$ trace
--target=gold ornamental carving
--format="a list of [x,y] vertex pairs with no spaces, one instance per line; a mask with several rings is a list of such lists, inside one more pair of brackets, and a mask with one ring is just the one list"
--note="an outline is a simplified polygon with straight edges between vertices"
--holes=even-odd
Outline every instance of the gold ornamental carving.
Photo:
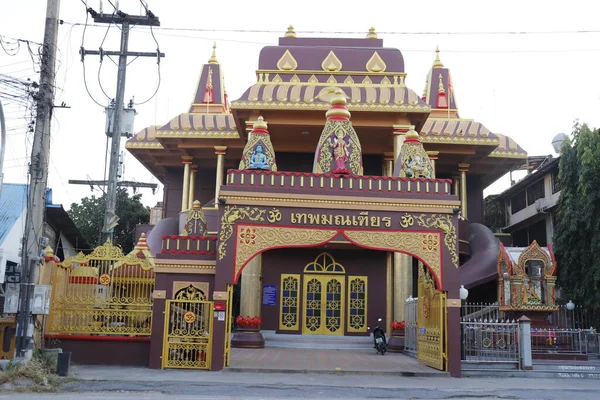
[[85,255],[81,252],[74,256],[66,259],[58,265],[64,268],[68,268],[74,266],[74,264],[95,266],[100,263],[107,261],[112,262],[109,271],[113,270],[122,265],[139,265],[142,269],[146,271],[153,268],[152,261],[147,259],[138,257],[132,254],[124,255],[121,248],[112,244],[109,238],[102,246],[96,247],[90,254]]
[[439,234],[419,232],[375,231],[377,232],[369,231],[348,230],[344,231],[344,235],[351,241],[361,246],[374,249],[403,252],[408,253],[417,257],[427,264],[438,280],[441,282],[441,261],[439,243]]
[[366,70],[370,72],[376,72],[376,73],[385,71],[387,67],[384,61],[378,53],[376,50],[368,61],[367,60],[366,66]]
[[444,234],[444,243],[451,255],[453,265],[457,268],[459,267],[459,255],[456,247],[457,237],[456,229],[452,221],[452,216],[448,215],[438,214],[426,215],[428,214],[422,214],[416,217],[417,224],[422,227],[429,228],[436,228],[441,230]]
[[521,253],[519,257],[517,262],[516,271],[517,275],[525,275],[525,267],[529,261],[537,260],[542,262],[544,266],[544,270],[543,272],[545,276],[553,276],[555,271],[555,263],[553,263],[550,257],[539,245],[535,240],[530,246]]
[[241,220],[259,221],[262,222],[265,220],[264,215],[266,211],[253,207],[225,206],[223,214],[221,218],[221,228],[219,238],[218,256],[221,261],[226,255],[227,243],[233,232],[233,227],[236,221]]
[[312,246],[327,242],[333,238],[338,232],[336,229],[318,229],[294,228],[267,226],[252,226],[238,225],[237,230],[237,245],[235,259],[234,277],[238,277],[245,263],[258,253],[269,248],[295,247],[304,246]]
[[409,214],[406,214],[401,217],[399,222],[402,228],[408,228],[414,225],[414,220],[413,216]]
[[196,301],[201,301],[207,299],[207,294],[209,291],[209,283],[205,282],[196,282],[192,283],[186,282],[173,282],[173,290],[174,294],[173,299],[177,300]]
[[323,70],[325,71],[332,72],[340,71],[342,68],[342,64],[338,57],[337,57],[333,51],[330,51],[326,58],[323,61],[321,65]]
[[297,61],[296,60],[291,53],[289,49],[288,48],[277,63],[277,67],[279,70],[286,71],[292,71],[297,69],[298,65]]

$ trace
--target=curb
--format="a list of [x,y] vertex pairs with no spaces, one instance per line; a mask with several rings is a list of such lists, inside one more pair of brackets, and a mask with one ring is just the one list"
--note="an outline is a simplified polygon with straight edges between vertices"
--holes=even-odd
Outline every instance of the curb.
[[246,368],[226,367],[221,371],[225,373],[272,373],[295,374],[316,374],[345,375],[390,376],[419,377],[450,377],[449,372],[423,372],[401,371],[375,371],[353,370],[331,370],[299,369],[260,368]]

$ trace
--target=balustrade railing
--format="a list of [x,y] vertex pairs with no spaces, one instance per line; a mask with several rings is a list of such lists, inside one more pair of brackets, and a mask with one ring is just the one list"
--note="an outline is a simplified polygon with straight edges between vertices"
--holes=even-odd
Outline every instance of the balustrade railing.
[[464,320],[461,322],[462,334],[462,357],[463,361],[470,361],[477,362],[481,361],[490,362],[519,362],[519,352],[518,339],[519,331],[517,322],[511,321]]

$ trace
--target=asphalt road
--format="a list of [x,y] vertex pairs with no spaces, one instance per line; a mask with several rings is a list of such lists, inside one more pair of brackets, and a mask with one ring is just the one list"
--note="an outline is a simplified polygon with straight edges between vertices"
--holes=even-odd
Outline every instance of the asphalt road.
[[[358,387],[345,387],[321,385],[302,385],[302,375],[297,375],[299,385],[266,384],[206,383],[196,384],[188,382],[115,382],[99,381],[77,382],[66,387],[66,392],[48,394],[32,393],[17,394],[13,393],[0,393],[0,399],[58,400],[159,400],[175,398],[179,400],[238,400],[281,399],[286,400],[309,399],[343,399],[347,400],[360,399],[466,399],[470,400],[483,399],[578,400],[598,400],[600,396],[600,382],[597,387],[586,385],[586,389],[564,388],[542,389],[538,387],[531,389],[527,388],[501,389],[496,387],[491,389],[475,388],[471,381],[464,380],[464,387],[457,387],[456,381],[451,385],[444,385],[441,379],[439,388],[407,387],[396,388]],[[510,386],[510,379],[506,379],[506,386]]]

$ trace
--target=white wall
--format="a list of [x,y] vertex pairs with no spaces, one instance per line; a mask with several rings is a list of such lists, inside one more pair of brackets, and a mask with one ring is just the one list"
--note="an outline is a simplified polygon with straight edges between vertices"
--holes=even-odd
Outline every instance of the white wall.
[[[511,226],[528,219],[538,214],[535,203],[530,205],[514,214],[511,214],[510,197],[506,202],[509,215],[508,225]],[[560,192],[552,194],[552,174],[549,173],[544,176],[544,185],[546,208],[548,209],[554,206],[558,203]],[[549,211],[547,216],[550,216]],[[548,227],[548,221],[547,223],[547,229]]]
[[[0,246],[3,250],[3,260],[1,268],[5,268],[6,264],[6,261],[9,261],[20,264],[21,260],[19,255],[24,229],[26,210],[23,211],[15,223],[3,242]],[[3,284],[4,273],[3,269],[0,273]]]

